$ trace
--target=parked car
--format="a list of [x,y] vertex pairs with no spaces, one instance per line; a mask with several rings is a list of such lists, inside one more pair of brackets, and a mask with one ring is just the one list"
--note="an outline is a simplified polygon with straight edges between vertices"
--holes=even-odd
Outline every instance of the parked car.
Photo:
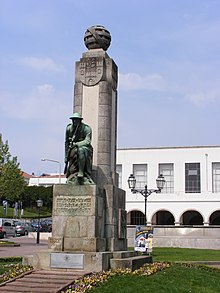
[[41,222],[42,230],[44,230],[44,232],[52,232],[52,220],[45,220]]
[[16,236],[20,235],[21,236],[28,235],[29,232],[34,232],[34,228],[32,227],[31,223],[27,222],[17,222],[15,228],[15,232]]
[[13,236],[14,238],[15,234],[15,221],[11,219],[2,219],[1,217],[0,222],[0,236],[3,238],[5,238],[9,236]]
[[39,227],[39,231],[42,232],[51,232],[52,230],[52,219],[44,219],[46,220],[42,220],[38,222],[38,220],[32,220],[31,223],[32,226],[36,232],[38,231],[38,227]]
[[38,227],[39,227],[39,231],[42,232],[51,232],[52,229],[51,226],[49,226],[44,222],[43,221],[41,222],[32,223],[32,225],[34,229],[34,231],[38,232],[36,231],[38,231]]

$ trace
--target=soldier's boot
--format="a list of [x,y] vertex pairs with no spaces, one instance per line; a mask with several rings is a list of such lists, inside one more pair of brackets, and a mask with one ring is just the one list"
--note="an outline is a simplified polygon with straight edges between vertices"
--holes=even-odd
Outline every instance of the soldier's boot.
[[84,176],[84,174],[80,169],[77,175],[78,178],[83,178]]

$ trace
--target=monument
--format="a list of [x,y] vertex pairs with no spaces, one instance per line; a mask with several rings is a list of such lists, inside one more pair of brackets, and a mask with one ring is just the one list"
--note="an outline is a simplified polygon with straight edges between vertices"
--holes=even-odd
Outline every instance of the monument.
[[67,183],[78,185],[90,184],[94,183],[91,178],[92,171],[92,167],[93,149],[91,144],[92,134],[92,130],[90,126],[83,123],[82,122],[83,119],[79,113],[74,113],[70,118],[72,121],[72,123],[68,124],[66,128],[65,141],[65,165],[64,174],[66,174],[67,179]]
[[[106,53],[111,41],[111,36],[108,30],[99,24],[86,29],[84,40],[88,51],[82,54],[82,58],[76,62],[74,93],[74,100],[71,119],[72,123],[68,124],[66,129],[65,150],[65,171],[67,178],[67,183],[54,185],[53,196],[53,217],[52,236],[48,241],[49,252],[41,252],[32,260],[35,267],[55,269],[78,269],[88,271],[99,271],[121,266],[120,258],[125,258],[122,266],[129,266],[127,258],[133,256],[132,252],[127,252],[125,191],[118,187],[116,169],[117,108],[117,92],[118,70],[117,65]],[[143,256],[141,263],[146,262],[146,256],[143,262]]]

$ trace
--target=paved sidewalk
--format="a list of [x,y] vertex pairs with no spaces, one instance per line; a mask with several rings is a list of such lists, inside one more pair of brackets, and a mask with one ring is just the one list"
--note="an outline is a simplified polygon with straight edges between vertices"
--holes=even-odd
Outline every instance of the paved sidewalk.
[[23,236],[19,237],[13,238],[8,238],[7,240],[15,242],[21,245],[20,246],[4,247],[2,247],[0,245],[0,257],[11,257],[18,256],[22,257],[26,255],[30,255],[40,250],[46,250],[48,247],[48,241],[46,240],[40,240],[40,244],[36,244],[36,239],[32,238],[28,238],[27,236]]
[[220,261],[191,261],[193,262],[189,262],[192,263],[206,265],[212,267],[220,269]]
[[77,279],[85,275],[86,273],[82,271],[67,272],[61,271],[56,271],[38,270],[23,275],[6,283],[0,284],[0,293],[24,293],[22,292],[31,293],[52,293],[61,292],[62,289],[67,288],[71,284]]
[[[24,292],[41,293],[52,293],[61,292],[62,289],[67,287],[74,282],[74,280],[88,273],[84,271],[74,271],[50,270],[34,270],[33,272],[21,275],[19,277],[1,284],[0,285],[0,292],[5,293],[20,293]],[[48,244],[48,240],[40,240],[40,244],[36,244],[36,239],[25,236],[23,237],[11,238],[7,239],[20,244],[20,246],[10,247],[0,247],[0,257],[6,257],[31,255],[40,250],[47,250]]]

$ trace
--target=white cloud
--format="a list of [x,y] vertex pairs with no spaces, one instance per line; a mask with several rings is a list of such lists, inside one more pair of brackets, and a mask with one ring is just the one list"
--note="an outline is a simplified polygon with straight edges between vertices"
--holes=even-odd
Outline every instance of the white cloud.
[[139,90],[163,92],[164,96],[167,99],[171,100],[182,97],[185,97],[186,100],[198,108],[199,107],[204,107],[210,103],[218,103],[220,100],[220,94],[219,79],[213,76],[212,80],[208,80],[206,75],[195,75],[194,72],[195,72],[194,68],[190,71],[188,75],[185,74],[186,69],[184,71],[182,66],[182,71],[176,69],[176,76],[173,72],[165,79],[162,75],[158,74],[145,75],[141,76],[140,74],[135,73],[119,74],[119,86],[121,90],[132,90],[136,91]]
[[36,94],[40,94],[42,96],[48,96],[48,97],[52,95],[53,93],[54,95],[55,90],[53,86],[49,84],[45,84],[37,86],[35,90]]
[[204,90],[197,91],[188,93],[186,94],[186,98],[193,104],[198,107],[203,107],[210,103],[218,101],[220,101],[220,88],[216,88],[215,90],[214,88],[209,90],[208,89]]
[[142,89],[147,90],[156,90],[161,91],[165,90],[166,86],[166,84],[164,78],[159,74],[154,74],[142,76],[140,74],[134,73],[128,73],[126,74],[119,74],[119,86],[121,89],[130,90],[138,90]]
[[67,112],[67,105],[62,103],[66,94],[61,92],[57,92],[53,85],[47,84],[43,84],[35,87],[32,92],[26,95],[20,96],[14,95],[7,93],[0,93],[1,108],[2,116],[16,118],[20,120],[26,120],[33,121],[38,120],[53,121],[56,116],[60,116],[62,112]]
[[56,64],[51,58],[42,58],[30,57],[26,57],[21,59],[22,64],[23,64],[37,71],[46,71],[61,72],[65,71],[65,70],[64,66],[60,64]]

